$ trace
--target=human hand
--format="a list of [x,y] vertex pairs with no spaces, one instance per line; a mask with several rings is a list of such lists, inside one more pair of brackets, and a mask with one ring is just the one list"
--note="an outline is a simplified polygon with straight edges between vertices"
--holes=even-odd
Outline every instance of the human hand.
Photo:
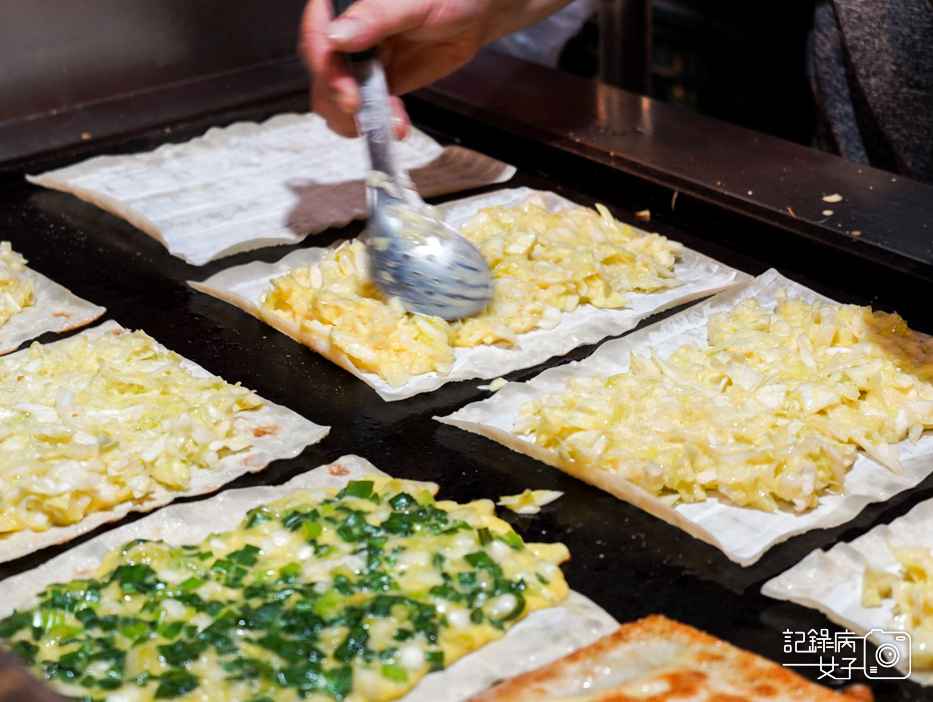
[[[302,52],[312,73],[312,107],[336,133],[349,137],[358,134],[353,116],[358,109],[360,100],[357,85],[345,66],[340,53],[361,51],[378,45],[381,59],[385,67],[390,90],[395,96],[418,88],[449,74],[472,59],[482,45],[537,21],[567,4],[571,0],[359,0],[338,19],[334,19],[330,0],[310,0],[304,14],[301,31]],[[394,96],[391,106],[399,139],[407,133],[410,124],[401,101]]]

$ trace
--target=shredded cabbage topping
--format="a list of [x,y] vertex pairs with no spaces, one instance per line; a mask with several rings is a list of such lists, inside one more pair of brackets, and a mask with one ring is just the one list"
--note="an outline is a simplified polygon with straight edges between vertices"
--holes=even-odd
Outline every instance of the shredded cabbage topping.
[[933,555],[928,547],[896,547],[890,549],[901,565],[900,571],[895,573],[867,568],[864,576],[862,602],[863,607],[879,607],[885,599],[892,599],[895,627],[908,632],[911,636],[912,664],[916,669],[933,669]]
[[26,260],[18,253],[12,250],[10,242],[2,241],[0,245],[0,326],[6,323],[10,317],[35,303],[35,292],[33,282],[23,275],[26,270]]
[[485,208],[461,227],[461,231],[480,251],[490,265],[494,278],[494,298],[486,310],[477,316],[449,323],[439,318],[407,313],[396,299],[386,300],[370,281],[364,244],[354,240],[326,253],[319,263],[296,269],[276,279],[260,303],[263,309],[318,337],[327,339],[359,368],[374,373],[396,388],[415,376],[433,371],[445,376],[452,367],[455,347],[473,347],[485,344],[516,345],[520,333],[557,327],[562,312],[569,312],[586,303],[599,308],[621,308],[628,303],[625,292],[651,293],[680,285],[673,271],[676,256],[683,252],[682,245],[657,234],[645,234],[614,219],[605,207],[597,204],[597,211],[579,207],[552,213],[540,195],[534,195],[518,206]]
[[741,301],[732,312],[712,315],[708,321],[708,345],[684,344],[664,360],[651,349],[648,357],[632,354],[628,371],[609,377],[567,378],[565,390],[529,401],[521,407],[513,429],[581,467],[615,473],[669,503],[703,501],[711,490],[739,505],[770,511],[786,503],[799,512],[815,506],[825,490],[842,491],[844,478],[860,450],[895,472],[901,472],[894,444],[908,437],[912,442],[933,425],[933,341],[921,341],[899,316],[860,307],[789,299],[782,291],[772,311],[752,299]]
[[91,512],[108,509],[124,501],[142,499],[160,485],[170,489],[187,489],[192,468],[213,468],[221,456],[248,448],[254,434],[235,420],[244,411],[261,406],[261,400],[250,391],[216,377],[197,377],[181,365],[181,356],[162,350],[143,332],[123,333],[92,331],[49,345],[33,344],[27,352],[0,359],[0,534],[26,529],[38,530],[75,523]]
[[505,507],[518,514],[522,514],[531,515],[539,513],[542,507],[551,503],[562,497],[564,493],[560,491],[548,490],[543,489],[537,490],[525,489],[522,493],[515,495],[501,496],[497,504]]
[[407,313],[397,298],[386,299],[372,284],[368,271],[368,259],[364,244],[353,239],[326,253],[318,264],[298,268],[272,281],[273,288],[264,294],[261,304],[263,309],[298,326],[301,331],[328,340],[332,346],[345,354],[356,367],[377,374],[393,387],[401,386],[412,376],[435,371],[443,375],[449,373],[454,361],[450,324],[438,317]]

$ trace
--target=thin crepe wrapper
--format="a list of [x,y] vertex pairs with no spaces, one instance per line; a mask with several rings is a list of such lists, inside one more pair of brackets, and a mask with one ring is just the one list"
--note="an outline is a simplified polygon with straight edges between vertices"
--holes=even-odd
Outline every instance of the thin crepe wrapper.
[[[6,562],[49,546],[66,542],[109,522],[117,520],[132,512],[150,511],[169,503],[177,498],[214,492],[225,484],[246,473],[259,471],[275,460],[295,457],[307,446],[318,442],[326,436],[330,428],[313,423],[285,407],[263,400],[263,406],[256,411],[244,412],[238,420],[238,425],[254,433],[252,444],[248,449],[221,457],[217,466],[211,469],[192,468],[189,488],[183,491],[169,489],[157,484],[153,492],[139,499],[121,503],[110,509],[88,513],[77,523],[64,526],[56,526],[44,531],[23,530],[0,535],[0,562]],[[108,321],[81,334],[119,333],[125,329],[112,321]],[[195,376],[210,377],[214,375],[186,358],[181,364]],[[161,350],[168,350],[159,343]]]
[[102,315],[107,310],[76,296],[65,288],[39,273],[27,267],[23,274],[24,278],[32,280],[35,292],[35,303],[12,315],[0,328],[0,355],[6,354],[16,349],[23,343],[48,332],[63,332],[88,324]]
[[[789,601],[818,610],[838,624],[862,636],[873,630],[882,630],[869,638],[877,644],[888,643],[897,646],[901,655],[897,669],[906,674],[903,662],[910,659],[907,648],[886,632],[901,631],[894,621],[893,600],[885,599],[880,607],[865,608],[860,604],[866,567],[898,574],[901,568],[890,547],[933,547],[933,499],[918,504],[906,514],[896,519],[889,525],[880,525],[849,543],[839,543],[826,552],[818,548],[787,571],[765,583],[761,592],[772,598]],[[933,670],[911,670],[910,679],[922,685],[933,685]]]
[[[71,166],[26,178],[34,184],[68,192],[122,218],[162,243],[172,254],[198,266],[221,257],[266,246],[297,243],[307,236],[366,216],[365,181],[370,171],[364,140],[339,137],[328,129],[323,119],[313,114],[282,114],[261,123],[241,122],[222,128],[215,128],[185,143],[164,145],[149,153],[96,157]],[[395,146],[399,163],[412,171],[412,177],[425,197],[507,181],[515,172],[514,167],[461,147],[445,148],[417,129]]]
[[521,405],[544,394],[563,391],[565,377],[609,376],[628,370],[630,352],[645,356],[650,346],[665,359],[675,350],[686,343],[707,344],[706,321],[711,314],[731,311],[742,299],[755,298],[767,307],[774,307],[776,293],[783,288],[789,295],[809,301],[827,299],[771,270],[741,287],[729,290],[656,324],[619,339],[605,343],[587,359],[548,370],[525,383],[510,383],[490,398],[469,405],[439,421],[481,434],[596,486],[722,550],[728,558],[746,567],[757,561],[771,546],[812,529],[833,527],[853,519],[869,502],[880,502],[918,484],[933,471],[933,433],[926,431],[915,446],[906,440],[897,444],[904,472],[899,476],[860,453],[845,479],[846,494],[824,493],[816,508],[798,514],[787,508],[769,512],[734,505],[710,495],[705,502],[668,506],[657,497],[608,471],[592,470],[562,459],[556,452],[535,445],[529,437],[515,435],[511,430]]
[[[681,285],[654,293],[625,293],[631,302],[623,309],[600,309],[588,304],[582,305],[572,312],[562,314],[558,326],[549,330],[538,329],[518,335],[518,346],[510,348],[488,345],[469,348],[455,347],[455,362],[449,374],[443,375],[433,372],[414,376],[402,386],[394,388],[375,374],[357,368],[344,353],[332,345],[327,337],[307,331],[262,308],[259,303],[263,293],[271,288],[270,280],[293,269],[320,260],[326,249],[304,249],[292,253],[276,263],[255,262],[225,270],[200,283],[188,282],[196,289],[230,302],[289,336],[308,346],[370,385],[384,400],[392,401],[435,390],[448,382],[475,378],[492,379],[514,370],[533,366],[578,347],[629,331],[648,316],[746,281],[749,276],[689,249],[677,260],[674,271]],[[483,208],[498,205],[509,207],[519,204],[537,191],[525,188],[503,190],[450,202],[437,208],[441,216],[454,227],[458,227]],[[553,193],[543,192],[545,200],[552,210],[577,205]]]
[[[50,584],[91,576],[96,571],[107,552],[135,539],[163,540],[176,545],[204,542],[211,534],[236,528],[249,510],[299,489],[342,488],[350,481],[381,472],[365,459],[351,455],[299,475],[283,485],[255,487],[225,491],[209,499],[167,507],[136,521],[106,532],[28,572],[9,578],[0,583],[0,617],[7,617]],[[619,624],[603,610],[578,593],[573,593],[560,605],[532,612],[513,626],[505,636],[460,659],[442,671],[427,675],[406,695],[398,699],[406,702],[458,702],[503,679],[522,673],[559,658],[593,642],[617,628]]]

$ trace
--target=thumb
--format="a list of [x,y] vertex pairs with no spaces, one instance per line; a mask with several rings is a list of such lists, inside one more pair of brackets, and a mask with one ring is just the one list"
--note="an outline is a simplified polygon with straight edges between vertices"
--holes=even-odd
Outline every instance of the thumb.
[[336,50],[344,52],[361,51],[380,44],[385,38],[422,26],[431,16],[432,0],[359,0],[326,27],[326,35]]

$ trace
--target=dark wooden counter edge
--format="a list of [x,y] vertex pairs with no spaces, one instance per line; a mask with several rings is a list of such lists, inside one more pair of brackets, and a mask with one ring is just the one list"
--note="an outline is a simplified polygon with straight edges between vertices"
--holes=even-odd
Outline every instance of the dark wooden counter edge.
[[[818,244],[925,281],[933,279],[933,187],[673,107],[622,90],[486,50],[472,62],[453,75],[406,98],[415,120],[441,119],[448,133],[461,134],[464,143],[502,158],[503,133],[530,145],[525,152],[540,151],[543,166],[547,147],[576,160],[570,170],[579,170],[580,157],[611,174],[606,191],[626,177],[656,185],[656,197],[637,206],[676,224],[676,209],[688,206],[688,198],[710,205],[713,210],[752,218]],[[166,140],[177,140],[176,128],[223,123],[287,109],[304,109],[307,77],[298,59],[291,58],[157,88],[16,123],[0,123],[0,174],[32,173],[123,147],[127,140],[155,131],[164,131]],[[759,253],[768,253],[766,240],[749,244]],[[841,195],[841,202],[826,202],[823,197]],[[500,139],[489,139],[488,129],[498,130]],[[548,172],[548,176],[560,182],[561,173]],[[460,118],[459,129],[445,125]]]
[[819,151],[679,109],[615,88],[487,51],[457,73],[413,95],[412,107],[417,115],[419,103],[446,110],[576,156],[666,188],[668,195],[651,214],[672,214],[678,205],[676,197],[691,196],[807,237],[813,241],[933,281],[933,186],[858,164]]

